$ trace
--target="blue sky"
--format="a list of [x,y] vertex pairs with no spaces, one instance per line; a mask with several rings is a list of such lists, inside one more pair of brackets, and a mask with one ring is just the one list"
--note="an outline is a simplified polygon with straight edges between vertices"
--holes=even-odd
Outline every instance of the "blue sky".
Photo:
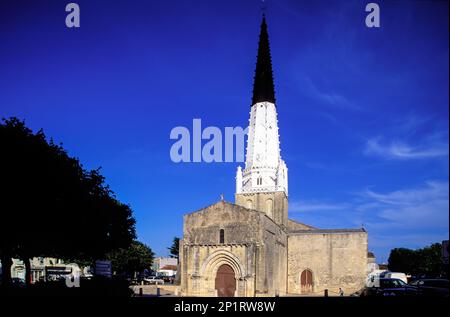
[[[248,122],[261,12],[260,1],[76,1],[81,7],[81,28],[66,29],[64,8],[68,1],[27,1],[7,0],[0,3],[0,117],[18,116],[35,130],[42,128],[88,168],[102,167],[102,172],[120,200],[130,204],[135,214],[139,239],[151,246],[158,255],[165,255],[173,237],[182,235],[182,215],[216,202],[222,192],[227,200],[233,201],[236,163],[173,163],[170,159],[170,130],[176,126],[191,127],[193,118],[201,118],[204,126],[245,126]],[[377,1],[381,9],[381,29],[369,29],[364,25],[366,1],[275,1],[268,1],[267,18],[273,61],[282,155],[289,169],[290,217],[317,227],[332,228],[365,227],[369,233],[369,248],[376,253],[379,262],[387,260],[390,249],[396,247],[418,248],[448,238],[449,189],[448,180],[449,30],[447,1]]]

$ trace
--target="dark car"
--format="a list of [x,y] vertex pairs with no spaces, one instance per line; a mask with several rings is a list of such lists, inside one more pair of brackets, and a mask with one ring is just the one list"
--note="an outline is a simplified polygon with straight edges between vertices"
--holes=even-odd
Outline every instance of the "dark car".
[[372,287],[365,287],[362,292],[360,296],[417,296],[421,295],[421,291],[418,287],[409,285],[403,281],[399,279],[389,278],[380,278],[375,281]]
[[162,276],[162,278],[166,284],[167,283],[173,284],[174,280],[174,276]]
[[416,287],[426,296],[428,296],[449,297],[449,280],[445,279],[419,279],[411,282],[410,285]]

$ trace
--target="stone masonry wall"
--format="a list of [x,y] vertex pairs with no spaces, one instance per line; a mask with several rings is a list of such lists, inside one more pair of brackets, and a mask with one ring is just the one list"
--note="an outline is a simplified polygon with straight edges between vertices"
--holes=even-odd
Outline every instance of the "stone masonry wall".
[[328,289],[331,295],[336,295],[340,286],[347,296],[363,287],[366,275],[367,255],[367,234],[365,231],[347,232],[331,232],[315,233],[312,229],[309,234],[305,231],[301,233],[288,233],[288,293],[295,294],[301,294],[300,276],[303,270],[308,269],[312,271],[313,275],[313,293],[322,296],[324,289]]

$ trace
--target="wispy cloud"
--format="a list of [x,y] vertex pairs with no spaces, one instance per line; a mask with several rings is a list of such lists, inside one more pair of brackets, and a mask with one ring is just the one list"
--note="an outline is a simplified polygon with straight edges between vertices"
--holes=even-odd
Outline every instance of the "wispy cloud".
[[404,188],[392,191],[384,192],[367,189],[352,194],[347,202],[337,202],[316,200],[310,201],[299,201],[291,203],[289,208],[295,219],[322,228],[330,227],[335,228],[358,227],[362,225],[369,231],[369,248],[378,251],[381,260],[386,260],[390,249],[397,247],[408,247],[413,248],[422,247],[434,242],[438,242],[448,236],[449,220],[449,180],[430,180],[416,187]]
[[373,225],[379,227],[383,226],[409,228],[440,227],[448,227],[449,193],[449,183],[441,181],[428,181],[421,188],[404,189],[387,193],[377,193],[371,190],[366,190],[362,195],[370,202],[375,204],[376,212],[379,219],[373,221]]
[[388,159],[398,159],[402,160],[417,159],[431,158],[447,156],[449,153],[449,146],[440,142],[435,144],[413,146],[399,141],[394,141],[387,143],[382,143],[380,138],[372,138],[367,141],[364,151],[364,155],[373,155]]
[[362,108],[358,106],[353,103],[345,96],[334,91],[325,91],[324,89],[320,89],[310,78],[304,78],[304,85],[302,85],[304,91],[309,97],[314,99],[328,106],[345,110],[362,110]]
[[421,128],[430,123],[433,124],[432,120],[436,118],[431,114],[423,115],[418,115],[414,113],[411,113],[407,115],[396,120],[394,120],[392,128],[395,132],[402,134],[406,136],[413,136],[420,131]]
[[410,188],[384,193],[375,192],[371,190],[366,190],[361,196],[367,200],[367,207],[364,211],[365,224],[369,233],[369,245],[371,249],[376,251],[378,258],[382,261],[386,261],[389,254],[389,250],[396,247],[419,248],[429,244],[439,242],[444,239],[448,239],[449,229],[449,193],[448,195],[449,185],[448,181],[430,181],[417,188]]
[[368,156],[376,156],[384,159],[397,160],[412,160],[436,158],[448,156],[449,152],[448,139],[448,124],[437,118],[431,115],[425,116],[419,116],[415,114],[410,114],[399,120],[393,120],[390,125],[383,123],[383,136],[371,137],[366,139],[364,146],[363,153]]

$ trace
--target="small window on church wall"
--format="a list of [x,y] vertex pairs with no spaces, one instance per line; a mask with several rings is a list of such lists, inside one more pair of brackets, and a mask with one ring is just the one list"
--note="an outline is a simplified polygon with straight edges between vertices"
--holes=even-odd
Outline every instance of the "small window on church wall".
[[247,204],[246,202],[247,208],[252,209],[253,208],[253,204],[252,200],[247,200]]
[[219,236],[219,243],[223,244],[224,242],[224,229],[220,229]]
[[257,185],[262,185],[262,177],[258,177],[257,180]]

